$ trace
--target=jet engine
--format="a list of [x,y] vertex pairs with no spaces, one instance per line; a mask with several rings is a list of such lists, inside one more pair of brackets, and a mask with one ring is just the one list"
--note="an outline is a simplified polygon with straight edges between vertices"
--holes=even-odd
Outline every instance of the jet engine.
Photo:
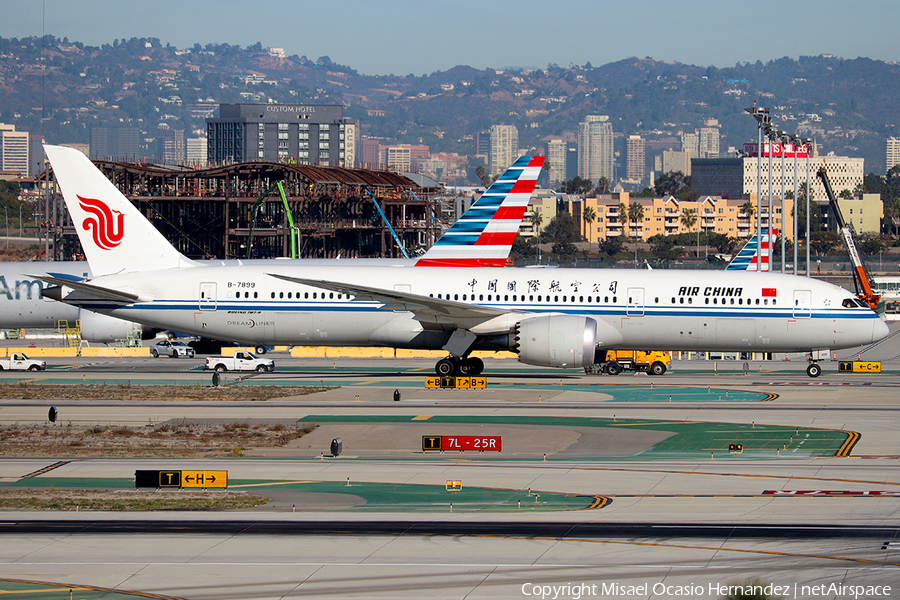
[[593,364],[597,333],[597,322],[592,318],[574,315],[548,315],[521,320],[516,324],[513,349],[518,353],[520,362],[533,365],[563,368],[584,368]]
[[[142,339],[146,339],[143,334],[143,325],[83,309],[78,312],[82,339],[92,343],[110,342],[126,339],[132,334]],[[130,333],[137,330],[137,334]]]

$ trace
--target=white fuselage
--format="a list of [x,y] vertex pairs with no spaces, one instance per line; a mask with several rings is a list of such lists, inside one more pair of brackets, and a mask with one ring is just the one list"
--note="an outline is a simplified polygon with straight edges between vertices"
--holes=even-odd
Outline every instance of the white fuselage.
[[[92,275],[87,261],[32,261],[0,263],[0,329],[41,328],[56,328],[63,320],[73,327],[78,320],[82,323],[83,337],[92,341],[110,342],[124,337],[124,332],[131,328],[131,323],[114,323],[102,316],[86,314],[77,306],[61,303],[43,296],[43,290],[50,285],[32,276],[50,274],[71,276],[81,279],[89,279]],[[358,262],[368,265],[393,265],[412,266],[414,259],[301,259],[305,265],[345,266]],[[197,261],[205,266],[248,265],[271,268],[279,267],[292,259],[257,259],[245,261],[230,259],[223,260]],[[90,331],[90,325],[99,325],[97,333]]]
[[35,274],[43,275],[50,272],[87,278],[91,273],[86,262],[65,261],[67,262],[54,262],[0,263],[0,328],[7,329],[32,328],[56,328],[59,321],[68,321],[72,326],[79,319],[80,309],[76,306],[65,305],[43,296],[42,291],[48,284],[29,276]]
[[501,348],[503,334],[509,334],[517,322],[538,315],[579,315],[596,319],[598,347],[651,348],[659,350],[713,350],[786,352],[856,347],[885,337],[887,327],[873,311],[858,305],[850,291],[817,280],[781,274],[712,271],[418,267],[294,265],[256,265],[203,266],[100,277],[90,282],[96,286],[140,294],[138,302],[124,306],[105,300],[79,301],[87,308],[147,325],[216,338],[264,344],[388,346],[429,349],[442,349],[453,332],[440,324],[415,319],[412,311],[383,309],[380,302],[352,300],[348,295],[276,279],[267,274],[358,285],[510,311],[506,315],[467,327],[480,338],[473,348]]

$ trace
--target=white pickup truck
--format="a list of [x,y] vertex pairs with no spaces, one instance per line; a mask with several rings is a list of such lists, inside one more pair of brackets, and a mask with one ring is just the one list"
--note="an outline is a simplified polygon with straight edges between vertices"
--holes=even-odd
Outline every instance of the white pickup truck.
[[236,351],[233,357],[207,357],[205,368],[209,370],[214,370],[219,372],[232,371],[254,371],[263,372],[275,370],[274,360],[259,358],[250,352],[244,351]]
[[20,370],[37,371],[46,369],[46,362],[30,359],[23,353],[17,352],[13,352],[10,357],[0,359],[0,370]]

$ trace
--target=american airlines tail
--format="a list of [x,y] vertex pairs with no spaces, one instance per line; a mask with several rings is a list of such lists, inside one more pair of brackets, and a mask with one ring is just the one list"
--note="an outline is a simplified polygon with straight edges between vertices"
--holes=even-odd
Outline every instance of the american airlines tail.
[[452,227],[416,262],[416,266],[470,267],[487,266],[504,267],[544,162],[543,156],[522,156],[507,171],[503,173]]
[[46,145],[44,150],[51,161],[54,174],[63,192],[64,198],[94,277],[136,271],[169,269],[195,265],[195,263],[178,252],[121,192],[99,171],[83,153],[70,148]]
[[759,243],[759,238],[755,233],[737,255],[732,260],[726,268],[726,270],[747,271],[770,271],[770,265],[771,249],[773,248],[778,236],[778,230],[771,230],[765,229],[762,234],[762,244]]

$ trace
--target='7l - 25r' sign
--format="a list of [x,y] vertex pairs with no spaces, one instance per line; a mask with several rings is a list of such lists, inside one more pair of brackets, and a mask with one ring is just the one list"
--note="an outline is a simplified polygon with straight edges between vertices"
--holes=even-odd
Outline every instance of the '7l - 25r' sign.
[[422,441],[422,445],[423,451],[439,451],[443,452],[450,451],[474,451],[483,452],[488,451],[501,452],[501,436],[423,436]]

